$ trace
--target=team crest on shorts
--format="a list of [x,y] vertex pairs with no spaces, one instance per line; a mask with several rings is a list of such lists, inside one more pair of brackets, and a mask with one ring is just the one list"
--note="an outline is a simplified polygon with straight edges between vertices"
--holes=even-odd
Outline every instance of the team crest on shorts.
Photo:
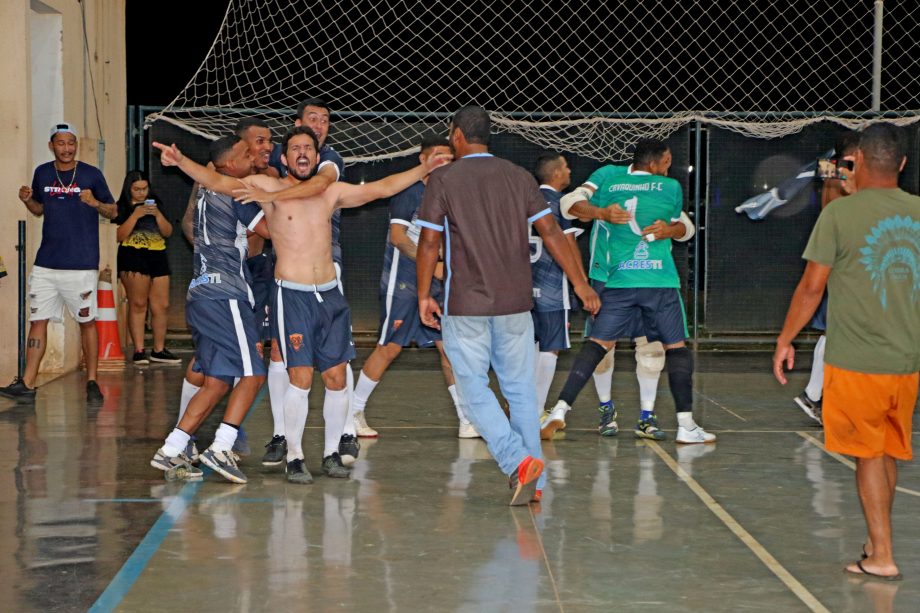
[[292,347],[295,351],[299,351],[303,346],[303,334],[289,334],[289,341]]

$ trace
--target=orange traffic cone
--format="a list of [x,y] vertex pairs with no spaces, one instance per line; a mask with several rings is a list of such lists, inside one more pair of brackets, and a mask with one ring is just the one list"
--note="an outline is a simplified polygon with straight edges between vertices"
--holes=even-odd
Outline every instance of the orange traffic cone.
[[97,294],[97,314],[96,323],[98,338],[98,369],[103,370],[114,370],[123,369],[125,365],[125,357],[121,348],[117,325],[117,320],[114,295],[111,280],[111,272],[107,268],[100,276]]

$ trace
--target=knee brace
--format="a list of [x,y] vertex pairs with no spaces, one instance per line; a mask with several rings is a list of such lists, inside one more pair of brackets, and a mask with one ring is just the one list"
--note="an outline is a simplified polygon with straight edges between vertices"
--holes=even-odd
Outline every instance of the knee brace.
[[646,342],[642,344],[637,341],[635,355],[637,366],[636,370],[638,375],[647,378],[657,378],[664,368],[666,361],[665,351],[662,343],[656,341],[651,343]]

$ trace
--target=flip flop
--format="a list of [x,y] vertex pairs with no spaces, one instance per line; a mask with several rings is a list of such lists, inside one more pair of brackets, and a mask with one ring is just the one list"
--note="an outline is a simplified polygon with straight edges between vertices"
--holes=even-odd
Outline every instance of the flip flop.
[[900,573],[893,575],[883,575],[867,571],[862,564],[862,560],[856,562],[856,565],[861,572],[856,572],[852,571],[847,567],[845,567],[844,571],[852,575],[881,580],[886,581],[900,581],[904,576]]

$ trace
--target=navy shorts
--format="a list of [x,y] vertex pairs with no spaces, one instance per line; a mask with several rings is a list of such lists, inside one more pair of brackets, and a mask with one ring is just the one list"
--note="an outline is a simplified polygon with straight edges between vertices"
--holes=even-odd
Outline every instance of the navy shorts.
[[418,299],[409,294],[403,295],[394,294],[388,298],[383,296],[380,328],[381,333],[377,344],[383,345],[395,343],[402,347],[409,347],[413,342],[419,347],[432,347],[436,341],[441,341],[441,331],[434,328],[428,327],[421,323],[418,307]]
[[186,321],[191,330],[196,349],[195,353],[196,363],[204,374],[230,384],[237,377],[266,375],[266,369],[262,356],[262,345],[257,326],[255,314],[248,303],[236,300],[193,300],[186,304]]
[[[646,336],[643,320],[641,312],[637,310],[633,316],[632,332],[628,334],[628,338],[633,339]],[[591,280],[591,285],[600,298],[606,288],[605,283],[597,280]],[[584,338],[586,339],[591,337],[593,318],[587,317],[585,323],[585,327]]]
[[590,337],[605,341],[614,341],[621,338],[635,338],[637,327],[636,317],[638,313],[641,330],[650,342],[659,341],[666,345],[673,344],[684,341],[688,336],[685,313],[678,288],[605,288],[601,294],[601,309],[593,320]]
[[826,331],[827,327],[828,296],[829,294],[825,291],[821,302],[810,323],[810,327],[822,331]]
[[276,281],[279,285],[273,290],[271,307],[272,337],[278,339],[281,352],[286,367],[313,367],[323,372],[337,365],[355,358],[355,348],[352,340],[350,309],[336,281],[312,289],[285,281]]
[[246,264],[251,276],[251,289],[253,294],[255,305],[254,309],[260,332],[260,338],[264,341],[270,338],[269,304],[271,299],[272,290],[275,286],[274,279],[274,266],[272,257],[268,254],[260,254],[247,259]]
[[534,327],[534,339],[539,345],[539,352],[547,352],[565,350],[570,349],[568,309],[551,311],[531,311]]

